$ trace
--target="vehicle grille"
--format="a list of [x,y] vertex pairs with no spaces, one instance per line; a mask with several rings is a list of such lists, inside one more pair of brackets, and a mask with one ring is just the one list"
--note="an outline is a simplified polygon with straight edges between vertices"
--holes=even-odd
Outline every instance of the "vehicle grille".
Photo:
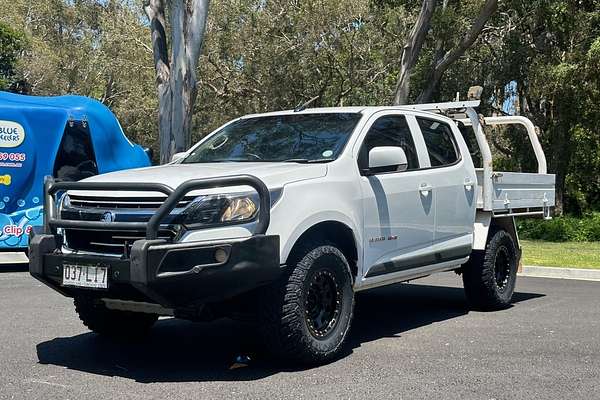
[[[105,231],[74,229],[65,229],[65,237],[67,249],[106,254],[128,254],[134,241],[145,238],[145,231],[126,231],[122,230],[116,231]],[[176,234],[175,231],[164,229],[159,231],[158,238],[172,241]]]
[[[166,196],[154,197],[132,197],[122,198],[98,197],[74,195],[69,195],[71,206],[86,208],[113,209],[157,209],[163,204],[167,197]],[[186,196],[178,203],[177,208],[182,208],[188,205],[196,196]]]

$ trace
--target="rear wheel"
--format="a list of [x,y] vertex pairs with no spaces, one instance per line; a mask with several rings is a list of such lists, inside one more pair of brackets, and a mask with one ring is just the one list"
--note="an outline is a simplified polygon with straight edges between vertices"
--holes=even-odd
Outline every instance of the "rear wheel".
[[518,258],[518,252],[514,241],[508,232],[500,229],[491,235],[484,251],[478,251],[473,253],[468,263],[463,266],[463,282],[468,302],[473,308],[483,310],[495,310],[509,307],[515,289]]
[[279,282],[269,287],[262,297],[260,326],[267,348],[278,358],[287,361],[315,364],[327,362],[340,354],[350,328],[354,309],[354,295],[350,270],[347,260],[339,249],[330,245],[313,244],[305,246],[296,252],[298,261],[289,266],[289,270]]
[[84,325],[94,332],[106,336],[125,339],[138,338],[147,333],[157,320],[159,316],[152,314],[113,310],[109,309],[101,302],[97,300],[85,297],[75,297],[74,302],[76,311],[80,319]]

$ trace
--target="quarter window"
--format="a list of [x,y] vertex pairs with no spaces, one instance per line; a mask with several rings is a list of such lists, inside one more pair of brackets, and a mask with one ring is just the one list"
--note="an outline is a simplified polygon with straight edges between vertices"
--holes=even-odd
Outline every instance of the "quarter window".
[[450,165],[458,161],[458,151],[451,128],[447,124],[437,121],[416,117],[427,147],[431,166],[434,167]]
[[362,169],[367,168],[368,164],[368,155],[370,150],[376,147],[385,146],[390,146],[401,147],[404,151],[406,155],[408,163],[407,170],[414,170],[419,168],[418,158],[411,132],[404,116],[400,115],[388,115],[380,118],[375,121],[369,130],[364,140],[359,157],[359,164]]

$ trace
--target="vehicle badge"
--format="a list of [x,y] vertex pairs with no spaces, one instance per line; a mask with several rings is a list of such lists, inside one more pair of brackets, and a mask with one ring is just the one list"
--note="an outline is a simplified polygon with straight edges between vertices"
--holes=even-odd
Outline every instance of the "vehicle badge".
[[115,217],[114,213],[110,212],[105,212],[101,217],[100,221],[103,222],[108,223],[113,222],[115,221]]

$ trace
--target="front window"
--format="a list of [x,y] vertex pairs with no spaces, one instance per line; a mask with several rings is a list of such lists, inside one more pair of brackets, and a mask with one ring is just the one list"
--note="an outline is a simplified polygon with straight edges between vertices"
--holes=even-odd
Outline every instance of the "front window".
[[185,159],[183,163],[238,162],[325,162],[333,160],[339,156],[362,115],[358,113],[317,113],[313,114],[295,114],[247,118],[236,121],[226,126],[200,145]]

